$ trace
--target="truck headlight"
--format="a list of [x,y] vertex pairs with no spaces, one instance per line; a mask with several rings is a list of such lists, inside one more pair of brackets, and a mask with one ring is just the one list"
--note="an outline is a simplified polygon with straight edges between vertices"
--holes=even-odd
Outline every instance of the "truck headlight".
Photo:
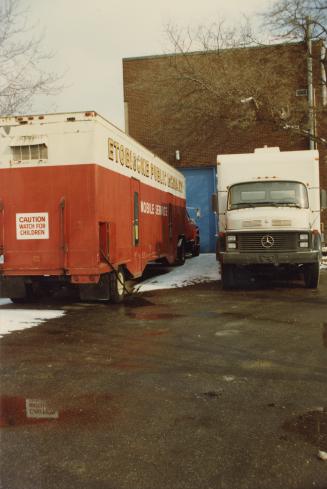
[[300,248],[308,248],[309,246],[309,234],[307,233],[301,233],[299,236],[299,244]]
[[228,235],[227,238],[227,249],[235,249],[237,248],[236,235]]

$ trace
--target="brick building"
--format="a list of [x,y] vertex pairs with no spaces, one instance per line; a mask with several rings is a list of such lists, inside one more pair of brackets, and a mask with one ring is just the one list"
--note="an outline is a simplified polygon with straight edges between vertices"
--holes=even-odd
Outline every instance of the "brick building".
[[[215,222],[210,210],[210,198],[215,189],[215,170],[217,154],[253,152],[254,148],[265,146],[279,146],[281,150],[298,150],[310,148],[310,138],[293,128],[299,124],[306,124],[308,117],[308,82],[307,51],[304,42],[270,46],[246,48],[220,53],[208,52],[195,52],[186,55],[199,72],[213,72],[217,80],[224,71],[225,83],[238,76],[237,70],[251,74],[248,83],[255,93],[260,86],[267,101],[276,105],[280,102],[284,108],[291,107],[298,120],[277,120],[258,111],[250,103],[231,107],[228,99],[220,98],[217,103],[224,108],[218,113],[211,111],[210,96],[203,95],[204,111],[195,105],[187,110],[183,104],[183,91],[187,92],[187,87],[177,79],[176,74],[182,70],[179,64],[186,61],[184,55],[161,55],[123,59],[123,66],[126,131],[132,136],[166,161],[181,170],[187,178],[187,197],[190,214],[195,218],[195,209],[203,240],[202,251],[212,251],[214,246]],[[327,140],[327,101],[324,51],[322,43],[317,41],[313,46],[314,132],[318,139],[314,144],[320,154],[320,179],[322,188],[327,188],[327,146],[319,142],[319,136]],[[234,86],[234,91],[241,100],[242,87],[237,91]],[[327,212],[322,217],[327,230]],[[248,111],[245,118],[239,116],[244,110]],[[283,128],[286,124],[294,126],[291,130]],[[247,97],[247,101],[255,101],[253,97]],[[230,69],[226,76],[226,65]]]

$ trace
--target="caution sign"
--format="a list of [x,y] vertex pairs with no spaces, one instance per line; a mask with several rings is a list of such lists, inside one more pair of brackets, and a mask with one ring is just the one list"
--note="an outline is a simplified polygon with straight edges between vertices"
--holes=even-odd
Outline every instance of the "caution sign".
[[49,239],[49,220],[48,213],[20,213],[16,215],[16,236],[18,240],[35,239]]

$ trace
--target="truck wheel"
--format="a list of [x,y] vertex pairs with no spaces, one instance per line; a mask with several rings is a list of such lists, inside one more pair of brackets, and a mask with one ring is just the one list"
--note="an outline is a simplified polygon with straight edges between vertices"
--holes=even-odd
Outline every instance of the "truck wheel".
[[192,256],[195,257],[200,255],[200,245],[198,243],[194,243],[192,247]]
[[320,264],[318,261],[317,263],[313,263],[305,264],[304,267],[304,279],[305,287],[314,289],[318,287],[320,274]]
[[35,293],[31,284],[25,284],[25,296],[23,297],[11,297],[10,300],[15,304],[24,304],[31,303],[36,301],[37,297]]
[[181,244],[177,249],[177,259],[175,263],[178,266],[184,265],[186,257],[185,245],[185,241],[183,240]]
[[123,270],[120,266],[117,271],[114,271],[110,273],[109,278],[109,282],[110,300],[114,303],[120,303],[124,300],[125,292],[125,278]]
[[235,266],[233,265],[227,264],[229,265],[222,265],[221,269],[221,273],[222,287],[225,290],[232,289],[236,287],[236,279]]

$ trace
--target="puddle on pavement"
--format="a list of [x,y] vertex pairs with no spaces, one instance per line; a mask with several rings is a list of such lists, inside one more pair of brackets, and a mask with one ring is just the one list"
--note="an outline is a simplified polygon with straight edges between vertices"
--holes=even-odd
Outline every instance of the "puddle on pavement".
[[44,400],[38,399],[28,399],[17,397],[11,397],[3,396],[0,400],[0,427],[4,427],[21,425],[32,424],[37,424],[57,420],[59,417],[59,412],[56,410],[51,408]]
[[136,295],[132,295],[128,297],[127,297],[125,301],[125,306],[129,308],[145,307],[149,306],[153,306],[156,305],[152,302],[143,297]]
[[[249,318],[249,314],[241,313],[240,313],[236,311],[209,311],[203,310],[205,311],[198,311],[192,314],[192,317],[206,318],[210,319],[211,318],[218,318],[221,320],[229,321],[233,320],[237,322],[238,324],[242,324],[242,320],[246,320]],[[235,309],[232,306],[231,309]]]
[[327,410],[317,410],[315,411],[311,411],[287,421],[283,425],[283,429],[288,432],[295,433],[302,436],[307,441],[323,451],[327,451]]
[[[84,425],[90,422],[95,422],[104,416],[107,421],[109,421],[113,412],[111,404],[112,397],[109,393],[95,398],[92,396],[81,398],[79,407],[75,408],[60,409],[44,399],[17,397],[19,396],[0,396],[0,428],[12,427],[47,423],[70,422],[80,422]],[[104,414],[99,413],[100,408],[105,410]],[[108,414],[108,408],[110,408],[110,412]]]
[[128,312],[127,314],[128,316],[134,318],[132,319],[145,320],[145,321],[150,320],[173,319],[181,317],[184,317],[184,315],[172,313],[156,312],[151,313],[147,312],[138,311],[136,312]]
[[240,333],[240,331],[238,330],[228,329],[230,330],[225,330],[217,331],[215,334],[215,336],[221,337],[230,336],[236,335]]
[[204,318],[221,318],[222,314],[223,313],[212,311],[199,311],[195,313],[191,316],[197,317]]
[[158,330],[149,330],[143,333],[143,336],[163,336],[168,334],[170,330],[168,329],[170,328],[164,328],[166,329]]

